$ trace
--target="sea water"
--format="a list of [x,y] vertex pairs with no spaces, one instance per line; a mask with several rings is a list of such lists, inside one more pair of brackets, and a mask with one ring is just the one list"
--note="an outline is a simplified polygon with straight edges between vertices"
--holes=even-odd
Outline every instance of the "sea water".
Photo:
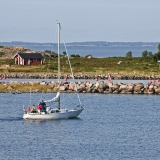
[[[125,57],[127,53],[127,52],[131,51],[133,57],[140,57],[142,56],[142,52],[146,50],[149,52],[152,52],[154,55],[158,50],[158,42],[153,43],[133,42],[124,43],[122,42],[109,42],[108,44],[110,45],[105,45],[103,44],[107,44],[107,42],[79,42],[81,43],[76,43],[66,44],[66,48],[65,48],[64,44],[61,45],[61,49],[60,50],[62,55],[64,51],[65,53],[67,48],[68,55],[76,54],[75,55],[77,54],[81,56],[91,55],[96,58],[115,57]],[[34,50],[39,51],[51,50],[57,53],[57,46],[55,43],[54,45],[50,43],[39,43],[19,42],[0,42],[0,45],[9,46],[19,46]]]
[[[0,159],[3,160],[13,159],[14,160],[21,159],[25,160],[32,159],[42,160],[46,159],[48,160],[52,159],[57,160],[96,160],[100,159],[105,160],[125,160],[123,159],[132,160],[160,160],[160,154],[160,108],[159,95],[138,95],[116,94],[94,94],[84,93],[80,94],[81,101],[84,108],[83,112],[80,114],[79,118],[58,120],[22,120],[23,112],[23,106],[34,103],[36,106],[41,99],[50,99],[57,93],[44,93],[46,94],[35,93],[31,94],[27,93],[20,94],[0,93],[0,146],[1,150],[0,155]],[[70,102],[72,106],[77,106],[77,101],[71,93],[62,93],[62,97],[67,101],[61,103],[69,107]]]
[[[125,57],[128,51],[132,51],[132,56],[135,57],[140,57],[142,56],[142,52],[146,50],[153,53],[153,54],[157,52],[157,47],[150,46],[144,47],[134,47],[136,46],[128,47],[122,47],[104,46],[71,46],[67,46],[67,51],[69,55],[75,54],[75,55],[77,54],[81,56],[91,55],[96,58],[116,57]],[[45,46],[27,46],[30,48],[34,50],[38,50],[43,51],[48,50],[52,50],[56,52],[57,51],[57,47]],[[65,48],[62,48],[61,50],[62,54],[65,50]]]

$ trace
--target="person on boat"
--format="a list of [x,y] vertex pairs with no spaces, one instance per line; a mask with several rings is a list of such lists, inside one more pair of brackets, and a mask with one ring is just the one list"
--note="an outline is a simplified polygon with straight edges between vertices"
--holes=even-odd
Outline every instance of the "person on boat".
[[26,112],[30,112],[30,107],[28,107],[30,106],[26,107]]
[[36,111],[34,103],[31,110],[31,112],[35,113]]
[[42,111],[46,111],[46,103],[42,100],[40,103],[40,104],[42,107]]
[[41,112],[42,108],[41,104],[38,104],[37,109],[39,114]]

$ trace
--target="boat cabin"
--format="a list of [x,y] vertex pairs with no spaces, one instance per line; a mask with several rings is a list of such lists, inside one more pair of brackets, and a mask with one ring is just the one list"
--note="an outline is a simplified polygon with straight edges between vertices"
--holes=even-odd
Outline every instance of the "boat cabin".
[[22,65],[34,65],[41,64],[42,66],[44,58],[41,54],[42,53],[18,53],[13,57],[15,60],[15,64]]

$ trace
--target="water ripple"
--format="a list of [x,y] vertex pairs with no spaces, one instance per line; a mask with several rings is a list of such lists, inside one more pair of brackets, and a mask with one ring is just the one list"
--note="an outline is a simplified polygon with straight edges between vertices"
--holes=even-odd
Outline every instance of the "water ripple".
[[[159,117],[160,113],[159,104],[159,96],[137,95],[92,94],[80,94],[85,110],[82,113],[79,118],[63,120],[22,120],[23,110],[23,104],[28,102],[29,94],[22,94],[20,95],[10,95],[10,98],[5,102],[1,108],[0,119],[0,129],[1,137],[0,146],[1,150],[0,155],[0,159],[14,159],[12,160],[22,159],[26,160],[31,159],[35,159],[39,160],[44,159],[53,159],[58,160],[65,159],[82,160],[113,159],[117,160],[121,159],[138,160],[142,159],[149,160],[156,160],[160,159],[160,129],[159,127],[160,121]],[[0,100],[2,104],[8,96],[8,94],[1,94]],[[34,101],[38,101],[42,94],[33,94]],[[71,102],[71,94],[65,94],[66,98]],[[44,94],[45,97],[50,98],[53,94]],[[16,107],[11,102],[15,101]],[[76,99],[72,100],[74,105]]]

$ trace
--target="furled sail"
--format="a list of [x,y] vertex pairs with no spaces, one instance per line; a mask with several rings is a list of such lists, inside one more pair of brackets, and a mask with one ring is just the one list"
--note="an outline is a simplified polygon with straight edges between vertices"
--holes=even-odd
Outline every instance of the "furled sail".
[[52,98],[54,99],[44,101],[45,103],[50,102],[57,102],[59,100],[60,94],[58,91],[56,97]]

